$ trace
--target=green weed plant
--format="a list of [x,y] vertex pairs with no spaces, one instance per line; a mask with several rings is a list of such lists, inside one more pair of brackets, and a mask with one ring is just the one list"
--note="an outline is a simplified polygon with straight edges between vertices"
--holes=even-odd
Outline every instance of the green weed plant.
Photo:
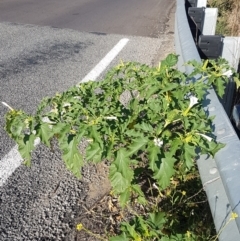
[[[66,166],[76,177],[81,178],[81,169],[85,162],[98,163],[106,159],[109,163],[109,178],[111,182],[113,193],[119,197],[119,201],[122,207],[127,206],[133,199],[140,205],[149,205],[149,193],[145,193],[141,185],[143,179],[149,179],[151,183],[160,193],[171,185],[175,176],[180,172],[182,177],[187,176],[195,166],[195,161],[198,155],[205,154],[213,155],[225,145],[216,142],[212,133],[212,123],[213,117],[208,117],[201,104],[207,90],[213,86],[221,98],[224,93],[224,89],[232,70],[224,59],[220,59],[216,62],[211,60],[200,63],[193,61],[186,64],[193,68],[192,74],[181,73],[176,67],[178,56],[171,54],[157,66],[159,67],[151,67],[138,63],[121,63],[110,71],[103,80],[81,83],[62,93],[58,93],[53,97],[43,99],[39,105],[35,115],[30,115],[21,110],[15,110],[10,107],[10,111],[6,114],[6,125],[5,129],[10,136],[18,145],[18,149],[26,164],[30,166],[31,154],[35,147],[34,142],[38,139],[47,146],[51,148],[51,141],[54,137],[58,142]],[[171,225],[168,221],[171,217],[165,212],[157,208],[151,208],[151,211],[143,216],[138,215],[131,222],[123,222],[121,228],[122,234],[111,238],[110,241],[125,240],[159,240],[163,241],[178,240],[196,240],[190,232],[183,234],[165,234],[166,224]],[[177,191],[175,196],[177,200],[172,201],[173,206],[182,200],[184,192]],[[84,155],[79,148],[79,144],[83,141],[88,143]],[[192,81],[196,76],[200,76],[196,81]],[[240,80],[235,78],[238,85]]]

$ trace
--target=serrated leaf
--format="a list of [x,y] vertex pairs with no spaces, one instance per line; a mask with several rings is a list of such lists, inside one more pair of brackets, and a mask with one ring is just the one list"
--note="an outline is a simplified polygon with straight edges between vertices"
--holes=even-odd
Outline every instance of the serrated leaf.
[[149,88],[147,92],[145,88],[145,97],[144,95],[145,99],[147,99],[148,100],[152,95],[158,91],[159,91],[159,86],[158,85],[154,86],[151,86],[150,90]]
[[145,222],[143,218],[140,216],[136,218],[137,226],[137,227],[141,234],[145,235],[143,236],[148,236],[149,234],[147,222]]
[[139,132],[138,132],[134,129],[128,129],[125,133],[127,136],[132,137],[138,137],[142,134]]
[[103,148],[103,142],[101,137],[97,130],[96,126],[92,126],[91,129],[90,137],[92,137],[95,143],[96,141],[99,145],[102,150]]
[[141,189],[140,185],[136,184],[132,185],[131,187],[133,190],[134,191],[139,195],[142,196],[144,196],[144,194],[142,190]]
[[79,152],[78,148],[77,147],[79,143],[79,140],[74,136],[69,136],[68,139],[67,143],[60,143],[60,148],[62,151],[63,152],[62,157],[66,165],[67,169],[71,171],[75,176],[79,178],[81,177],[81,173],[80,172],[83,165],[83,160],[82,156]]
[[170,84],[169,84],[161,89],[160,93],[162,93],[173,90],[179,87],[179,84],[177,83],[172,83]]
[[125,206],[129,200],[130,198],[131,193],[129,188],[128,187],[125,191],[120,194],[119,198],[121,207]]
[[170,151],[171,155],[174,156],[176,152],[182,144],[182,140],[180,139],[175,139],[171,142],[170,143],[171,146]]
[[114,164],[116,165],[118,171],[122,173],[123,173],[124,176],[129,178],[129,180],[132,179],[133,172],[130,167],[130,160],[126,151],[126,150],[121,148],[121,149],[118,150],[117,153],[116,157],[113,163]]
[[102,151],[100,146],[99,143],[95,142],[90,144],[89,144],[86,150],[86,160],[91,160],[96,163],[101,161],[102,159]]
[[53,133],[58,135],[58,137],[59,143],[63,143],[67,140],[67,136],[70,131],[71,128],[69,124],[65,123],[62,123],[60,122],[52,126],[52,131]]
[[166,157],[161,159],[160,167],[156,169],[155,169],[153,178],[157,181],[160,187],[164,189],[165,188],[169,185],[170,181],[170,179],[173,175],[175,172],[174,168],[174,164],[176,160],[175,158],[171,157],[171,155],[168,156],[166,153]]
[[135,125],[135,128],[138,129],[142,130],[146,132],[152,132],[153,131],[153,127],[148,123],[143,122],[140,124]]
[[167,113],[167,120],[166,121],[170,123],[175,120],[178,119],[179,119],[179,110],[174,109],[170,111]]
[[11,135],[14,139],[18,138],[21,134],[23,129],[23,124],[22,120],[15,118],[17,119],[13,119],[10,125],[10,128],[9,128]]
[[18,142],[18,150],[24,160],[24,163],[28,166],[30,166],[31,162],[31,152],[32,152],[34,148],[34,144],[35,136],[33,135],[25,135],[24,138],[18,139],[17,144]]
[[161,229],[163,225],[164,225],[166,221],[165,217],[165,213],[161,212],[153,212],[155,213],[150,213],[149,216],[148,221],[149,221],[153,224],[156,229]]
[[149,166],[152,171],[154,171],[156,168],[156,161],[159,161],[160,147],[158,146],[153,145],[155,146],[151,146],[148,148],[148,152]]
[[184,144],[184,161],[186,165],[186,166],[189,170],[194,164],[193,163],[193,159],[196,155],[195,148],[194,146],[190,146],[189,144]]
[[116,193],[123,193],[130,185],[130,184],[129,180],[125,178],[122,174],[123,173],[117,172],[116,166],[111,165],[110,168],[110,178],[111,184],[113,188]]
[[145,197],[141,196],[140,195],[137,199],[139,204],[146,205],[148,202]]
[[218,151],[226,146],[226,144],[221,143],[217,143],[213,141],[212,140],[209,144],[210,150],[208,151],[212,154],[213,158]]
[[121,235],[113,237],[110,238],[109,241],[129,241],[129,238],[127,238],[125,232],[121,234]]
[[50,147],[50,140],[54,134],[51,128],[50,128],[48,123],[42,123],[38,124],[35,128],[36,132],[36,136],[38,136],[41,140],[43,143],[49,147]]
[[131,237],[135,240],[141,240],[138,234],[135,230],[135,225],[130,225],[129,223],[125,222],[123,222],[122,225],[121,229],[123,229],[127,231]]
[[176,65],[178,61],[178,56],[174,54],[170,54],[162,61],[162,65],[166,65],[168,67],[172,67]]
[[224,94],[225,90],[225,83],[221,78],[217,78],[219,79],[216,79],[214,85],[216,89],[217,94],[222,98]]
[[128,156],[130,156],[137,152],[138,151],[145,146],[148,142],[149,141],[148,138],[141,136],[140,137],[132,141],[134,142],[129,146]]
[[115,192],[121,193],[125,191],[130,185],[133,178],[133,170],[131,170],[130,165],[130,160],[126,151],[124,150],[126,149],[119,149],[116,156],[115,160],[112,163],[110,167],[110,171],[109,176],[113,187]]
[[236,85],[237,91],[239,89],[240,85],[240,79],[236,77],[233,78],[235,83],[236,83]]

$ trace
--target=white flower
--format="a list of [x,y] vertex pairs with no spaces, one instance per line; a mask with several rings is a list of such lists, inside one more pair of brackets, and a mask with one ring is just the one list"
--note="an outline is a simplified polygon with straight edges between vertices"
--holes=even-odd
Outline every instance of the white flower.
[[8,103],[3,102],[1,103],[12,111],[15,110],[7,104]]
[[184,116],[187,116],[188,113],[193,106],[198,103],[198,98],[194,96],[190,96],[190,102],[189,106],[183,113]]
[[46,116],[42,118],[42,120],[44,123],[51,124],[55,124],[57,123],[52,121],[47,117]]
[[209,141],[210,142],[214,139],[204,134],[199,133],[195,133],[203,137]]
[[107,116],[109,117],[105,117],[105,119],[112,120],[117,120],[117,117],[113,116]]
[[190,103],[188,108],[191,109],[194,105],[198,103],[198,98],[194,96],[190,96]]
[[163,141],[158,138],[155,138],[154,140],[154,144],[157,146],[162,147],[163,143]]
[[222,74],[223,76],[227,76],[229,78],[233,75],[232,70],[229,70],[227,71]]
[[64,102],[63,107],[70,107],[72,105],[69,103],[65,103]]

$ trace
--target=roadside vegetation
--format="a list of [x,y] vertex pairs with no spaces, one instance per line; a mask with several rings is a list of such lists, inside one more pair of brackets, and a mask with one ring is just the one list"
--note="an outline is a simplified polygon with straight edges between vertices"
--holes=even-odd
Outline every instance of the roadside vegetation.
[[[80,218],[76,224],[77,232],[86,234],[85,238],[75,240],[152,241],[156,240],[167,241],[180,240],[203,241],[207,240],[216,241],[221,230],[216,234],[208,205],[206,196],[200,180],[196,162],[200,154],[206,154],[214,156],[224,145],[215,141],[211,128],[213,117],[208,117],[201,104],[206,90],[214,86],[219,96],[222,96],[229,76],[233,74],[238,87],[240,85],[239,78],[223,59],[206,61],[202,63],[192,62],[186,64],[192,66],[194,70],[190,76],[177,70],[176,66],[178,59],[177,55],[171,54],[156,67],[152,67],[136,63],[122,63],[110,71],[102,81],[96,82],[90,81],[71,88],[63,93],[57,93],[53,98],[45,98],[40,104],[35,115],[29,115],[23,111],[9,107],[10,111],[6,115],[6,130],[12,139],[18,143],[19,151],[28,166],[31,161],[31,153],[35,147],[34,143],[37,137],[44,144],[51,148],[53,139],[57,141],[67,168],[77,177],[81,178],[81,168],[88,163],[96,164],[102,162],[107,163],[112,190],[90,209],[86,211],[85,219]],[[195,82],[188,82],[192,77],[199,74],[199,80]],[[238,217],[233,212],[228,222]]]
[[240,1],[238,0],[208,0],[208,6],[218,8],[218,16],[216,34],[221,34],[227,36],[240,36],[240,19],[239,15],[240,11]]
[[[77,218],[75,226],[76,232],[75,240],[134,241],[217,241],[220,234],[229,223],[239,217],[233,211],[221,230],[216,231],[207,199],[197,168],[197,160],[201,154],[215,155],[224,145],[216,142],[211,129],[213,117],[208,117],[201,104],[206,90],[213,86],[220,97],[223,96],[225,87],[230,75],[234,76],[237,87],[240,86],[239,76],[228,65],[222,58],[216,61],[208,60],[200,64],[193,61],[185,64],[192,66],[194,70],[190,76],[175,69],[178,59],[176,55],[171,54],[156,67],[151,67],[136,63],[122,63],[110,71],[103,81],[83,83],[53,97],[44,99],[40,104],[35,115],[29,115],[21,110],[17,110],[3,103],[11,109],[6,115],[6,130],[10,136],[18,145],[19,151],[28,166],[31,162],[31,153],[35,148],[36,137],[48,147],[52,148],[52,141],[57,142],[66,166],[77,178],[81,178],[81,171],[84,165],[92,164],[96,165],[101,162],[107,164],[109,170],[108,174],[112,189]],[[231,36],[240,36],[240,0],[208,0],[209,7],[218,7],[219,13],[216,33]],[[190,78],[199,74],[199,81],[189,83]]]

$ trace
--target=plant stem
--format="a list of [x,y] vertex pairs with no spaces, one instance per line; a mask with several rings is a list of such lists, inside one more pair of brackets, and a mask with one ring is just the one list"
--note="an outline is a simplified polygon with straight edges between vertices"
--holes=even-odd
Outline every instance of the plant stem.
[[89,230],[84,227],[83,226],[83,230],[89,234],[90,235],[100,240],[107,241],[107,239],[103,238],[100,236],[96,234],[95,234]]

